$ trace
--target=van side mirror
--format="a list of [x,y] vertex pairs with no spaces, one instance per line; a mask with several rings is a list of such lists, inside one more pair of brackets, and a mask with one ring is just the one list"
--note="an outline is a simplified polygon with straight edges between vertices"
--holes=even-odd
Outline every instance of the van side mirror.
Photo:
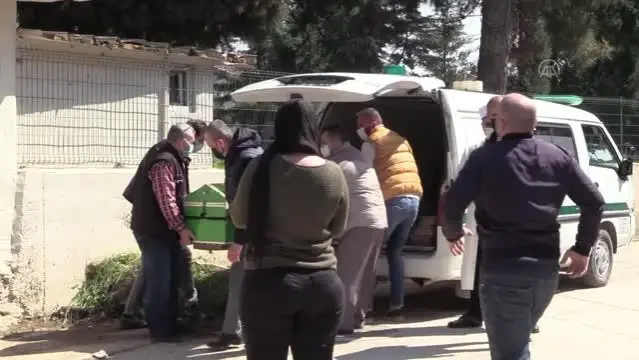
[[620,164],[617,172],[620,179],[625,180],[627,180],[629,176],[633,175],[633,161],[630,159],[623,159]]
[[636,155],[636,148],[633,144],[629,143],[625,143],[623,146],[623,151],[624,149],[623,155],[627,156],[629,158],[634,159]]

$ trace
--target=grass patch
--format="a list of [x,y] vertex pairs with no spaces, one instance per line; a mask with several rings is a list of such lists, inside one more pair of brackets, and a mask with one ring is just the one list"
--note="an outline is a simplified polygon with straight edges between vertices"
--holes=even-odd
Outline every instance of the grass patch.
[[[85,281],[77,288],[77,292],[72,301],[72,308],[75,315],[66,314],[65,318],[71,320],[88,316],[103,316],[109,318],[121,316],[128,294],[136,275],[140,268],[140,259],[139,254],[131,253],[122,253],[88,264],[85,271]],[[201,308],[207,316],[215,317],[224,311],[228,289],[228,269],[204,262],[200,259],[194,259],[193,268],[194,278],[199,297]]]

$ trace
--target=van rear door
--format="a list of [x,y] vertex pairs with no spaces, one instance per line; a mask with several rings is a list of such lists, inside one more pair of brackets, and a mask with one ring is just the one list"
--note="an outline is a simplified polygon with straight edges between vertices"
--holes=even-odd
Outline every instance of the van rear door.
[[429,93],[435,89],[444,87],[445,83],[439,79],[381,74],[337,73],[317,73],[286,76],[251,84],[237,90],[230,95],[235,102],[248,102],[255,103],[266,102],[275,103],[288,101],[292,99],[301,98],[314,103],[341,102],[365,102],[381,96],[403,96]]
[[[439,101],[443,109],[449,138],[448,167],[448,172],[450,179],[454,179],[470,152],[482,144],[485,139],[478,110],[488,102],[493,95],[490,94],[446,89],[440,91]],[[466,237],[463,256],[460,265],[461,269],[460,276],[462,290],[472,290],[474,284],[475,268],[478,246],[475,217],[475,208],[472,203],[465,213],[465,224],[474,234]]]

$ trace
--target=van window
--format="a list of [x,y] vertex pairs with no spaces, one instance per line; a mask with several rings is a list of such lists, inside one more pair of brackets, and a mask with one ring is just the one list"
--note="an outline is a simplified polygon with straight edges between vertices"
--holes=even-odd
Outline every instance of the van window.
[[617,169],[619,160],[613,147],[608,137],[602,127],[594,125],[582,125],[589,157],[589,165],[594,166],[605,167]]
[[568,125],[558,124],[539,123],[536,128],[535,133],[535,138],[547,141],[561,147],[576,159],[578,159],[574,137],[571,129]]

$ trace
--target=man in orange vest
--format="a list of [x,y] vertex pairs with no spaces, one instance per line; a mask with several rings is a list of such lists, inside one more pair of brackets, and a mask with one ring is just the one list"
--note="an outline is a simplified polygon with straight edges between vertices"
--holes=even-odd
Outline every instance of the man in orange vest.
[[391,317],[399,317],[404,304],[404,266],[402,252],[418,213],[420,200],[423,192],[417,166],[410,146],[407,140],[395,132],[385,127],[380,113],[375,108],[367,108],[357,113],[358,136],[364,141],[362,152],[372,163],[380,183],[386,207],[388,222],[388,227],[385,234],[386,249],[391,287],[390,309],[387,315]]

